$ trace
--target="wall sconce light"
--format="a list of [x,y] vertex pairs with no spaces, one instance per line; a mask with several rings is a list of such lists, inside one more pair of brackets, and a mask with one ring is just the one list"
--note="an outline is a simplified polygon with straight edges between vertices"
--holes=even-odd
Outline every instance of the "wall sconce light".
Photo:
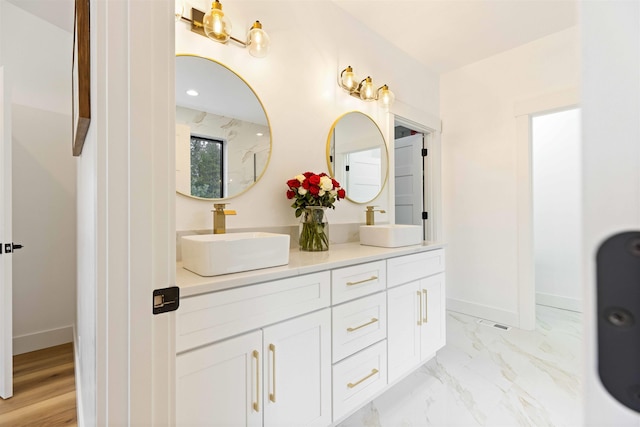
[[187,18],[182,15],[183,6],[182,0],[176,0],[176,21],[180,20],[191,23],[191,31],[209,38],[210,39],[225,44],[230,40],[248,49],[249,53],[255,57],[261,58],[266,56],[268,52],[270,43],[270,39],[266,32],[262,29],[262,24],[257,20],[248,31],[246,41],[241,40],[236,38],[231,35],[232,26],[230,21],[225,15],[222,10],[222,5],[219,0],[213,0],[210,11],[206,13],[194,8],[191,9],[191,19]]
[[358,83],[358,79],[355,75],[351,66],[347,66],[339,75],[338,84],[351,95],[359,98],[365,101],[372,101],[377,100],[383,108],[387,109],[393,104],[395,97],[393,93],[386,84],[380,87],[376,90],[371,78],[369,75]]

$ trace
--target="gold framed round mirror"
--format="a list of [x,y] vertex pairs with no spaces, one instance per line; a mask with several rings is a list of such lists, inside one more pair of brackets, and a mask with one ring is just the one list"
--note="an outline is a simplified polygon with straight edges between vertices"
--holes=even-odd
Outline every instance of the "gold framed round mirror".
[[239,195],[250,189],[263,175],[269,163],[272,144],[270,123],[262,102],[246,81],[236,73],[217,61],[196,55],[181,54],[176,56],[176,191],[186,196],[204,200],[228,199]]
[[359,204],[364,204],[373,201],[381,192],[388,178],[388,152],[384,137],[380,129],[373,119],[357,110],[340,116],[332,125],[327,140],[327,162],[330,173],[341,185],[345,190],[347,199]]

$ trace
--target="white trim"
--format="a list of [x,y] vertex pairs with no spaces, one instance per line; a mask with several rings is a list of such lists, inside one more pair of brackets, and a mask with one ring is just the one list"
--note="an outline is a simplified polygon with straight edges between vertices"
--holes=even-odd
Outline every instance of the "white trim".
[[519,323],[519,316],[517,312],[509,311],[494,307],[458,299],[451,298],[447,298],[446,307],[447,310],[493,321],[497,323],[518,327]]
[[67,326],[13,337],[13,354],[16,355],[43,349],[75,341],[74,340],[73,325]]
[[516,117],[527,115],[534,115],[542,112],[547,113],[564,109],[578,107],[580,98],[578,87],[574,87],[559,91],[516,103],[514,109],[514,113]]
[[84,417],[83,402],[84,402],[82,390],[82,382],[80,378],[80,346],[78,340],[77,330],[75,324],[72,325],[74,360],[74,372],[76,396],[76,418],[78,427],[85,427]]
[[578,312],[582,312],[583,306],[582,301],[579,299],[544,293],[537,292],[535,297],[537,305],[542,305],[547,306]]
[[514,112],[516,123],[516,162],[517,198],[517,226],[518,310],[519,321],[515,324],[521,329],[530,330],[535,329],[535,274],[533,244],[533,210],[531,116],[556,111],[577,107],[579,103],[579,91],[576,87],[563,90],[518,102],[514,106]]

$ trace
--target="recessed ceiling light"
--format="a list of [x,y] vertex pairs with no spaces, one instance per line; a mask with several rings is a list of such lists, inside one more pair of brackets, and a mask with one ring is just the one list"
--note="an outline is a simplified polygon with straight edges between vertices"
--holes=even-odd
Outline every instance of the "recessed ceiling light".
[[196,90],[192,89],[190,89],[186,91],[187,94],[191,96],[198,96],[199,94]]
[[256,132],[256,136],[263,136],[263,133],[258,132],[257,134]]

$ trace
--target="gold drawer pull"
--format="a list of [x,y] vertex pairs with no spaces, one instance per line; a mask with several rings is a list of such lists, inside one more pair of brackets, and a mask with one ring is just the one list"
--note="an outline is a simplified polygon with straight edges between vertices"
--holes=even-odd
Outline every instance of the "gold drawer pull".
[[425,289],[423,289],[424,299],[424,314],[423,323],[428,323],[428,291]]
[[372,318],[371,321],[368,322],[359,326],[355,327],[351,328],[353,327],[346,328],[348,332],[352,332],[367,326],[372,324],[378,322],[378,319],[376,318]]
[[373,281],[378,279],[378,276],[371,276],[370,278],[354,282],[347,282],[346,284],[347,286],[351,286],[361,284],[366,282]]
[[256,400],[253,404],[253,409],[257,412],[261,411],[260,410],[259,406],[260,396],[260,383],[259,362],[259,354],[257,350],[253,350],[253,357],[255,358],[256,362]]
[[348,383],[346,387],[353,388],[370,378],[375,375],[379,372],[376,368],[372,369],[371,373],[358,381],[354,383]]
[[417,325],[420,326],[422,325],[422,319],[423,305],[421,295],[421,293],[418,289],[417,294],[417,295],[419,302],[419,311]]
[[276,349],[274,344],[270,344],[269,349],[272,353],[272,393],[269,394],[269,398],[271,402],[275,403],[276,401]]

